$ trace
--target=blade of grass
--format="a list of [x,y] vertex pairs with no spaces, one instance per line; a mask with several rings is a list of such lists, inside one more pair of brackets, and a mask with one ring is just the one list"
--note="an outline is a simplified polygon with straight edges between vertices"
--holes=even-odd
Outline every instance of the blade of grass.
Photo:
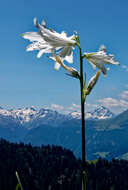
[[21,183],[20,178],[17,171],[16,170],[16,175],[18,182],[18,183],[15,190],[18,190],[20,188],[22,190],[23,190],[22,184]]

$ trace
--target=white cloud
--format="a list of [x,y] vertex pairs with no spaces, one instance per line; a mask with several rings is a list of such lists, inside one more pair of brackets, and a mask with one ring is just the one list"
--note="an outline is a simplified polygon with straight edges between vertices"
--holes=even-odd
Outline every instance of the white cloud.
[[76,110],[74,111],[79,110],[80,110],[81,106],[77,104],[75,104],[73,103],[72,105],[67,108],[72,111],[72,110]]
[[74,104],[73,102],[73,104],[69,106],[65,109],[65,113],[67,114],[75,111],[80,112],[81,110],[81,106],[78,104]]
[[[69,113],[77,111],[77,112],[81,112],[81,105],[73,103],[72,104],[72,105],[65,107],[61,105],[57,104],[52,104],[48,107],[47,108],[58,111],[59,112],[63,114],[69,114]],[[86,112],[93,110],[99,105],[95,104],[91,104],[85,103],[85,108]]]
[[119,95],[121,98],[126,100],[127,98],[128,100],[128,90],[123,91],[120,95],[119,93]]
[[97,108],[99,106],[97,104],[93,104],[85,103],[86,106],[88,110],[91,110]]
[[120,100],[109,97],[107,98],[106,98],[98,100],[96,101],[102,104],[106,107],[109,108],[109,109],[114,107],[115,108],[119,108],[124,110],[128,108],[128,101],[126,101],[122,99],[120,99]]
[[128,66],[126,65],[122,65],[121,67],[127,72],[128,72]]
[[81,108],[81,106],[77,104],[75,104],[73,103],[72,105],[65,107],[61,105],[55,104],[51,104],[49,108],[50,109],[56,110],[57,111],[63,114],[68,114],[72,112],[76,111],[80,112]]
[[[77,104],[74,104],[74,103],[66,109],[68,110],[66,111],[71,112],[76,111],[80,112],[81,110],[81,106]],[[85,108],[86,112],[93,110],[99,106],[97,104],[93,104],[85,103]]]
[[[128,109],[128,90],[127,90],[122,91],[118,96],[117,94],[118,98],[115,98],[109,97],[97,100],[96,99],[97,104],[91,104],[86,102],[85,105],[85,112],[87,112],[91,111],[95,109],[100,105],[102,106],[102,105],[106,107],[112,111],[113,112],[117,114],[127,109]],[[57,111],[63,114],[69,114],[69,113],[77,111],[77,112],[81,112],[81,105],[79,104],[72,103],[72,104],[68,106],[64,106],[57,104],[51,104],[51,106],[49,108]],[[126,88],[126,85],[125,86]]]
[[55,110],[60,111],[64,109],[65,108],[61,105],[55,104],[51,104],[50,108]]

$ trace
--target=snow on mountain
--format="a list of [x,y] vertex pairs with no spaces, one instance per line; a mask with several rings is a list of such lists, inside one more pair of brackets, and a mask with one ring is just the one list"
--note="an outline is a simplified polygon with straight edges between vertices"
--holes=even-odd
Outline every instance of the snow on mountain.
[[1,106],[0,108],[0,115],[7,116],[8,116],[12,115],[10,111],[2,108]]
[[85,117],[88,119],[92,119],[90,118],[97,119],[108,119],[113,117],[114,115],[110,110],[103,106],[100,106],[92,112],[88,112],[88,116],[87,114],[88,117]]
[[81,119],[81,112],[77,111],[75,111],[69,114],[71,118],[72,120],[72,118],[77,119]]
[[26,108],[20,109],[22,108],[16,109],[9,109],[11,110],[4,109],[0,107],[0,115],[2,116],[11,117],[17,120],[18,122],[22,124],[23,123],[28,122],[35,117],[36,112],[37,111],[32,108]]
[[32,123],[35,127],[40,124],[52,124],[53,126],[58,125],[58,124],[63,122],[64,121],[69,117],[65,115],[64,115],[52,110],[43,108],[39,109],[32,107],[23,108],[15,109],[9,109],[11,110],[4,109],[0,107],[0,118],[3,117],[5,118],[6,117],[7,119],[11,117],[12,118],[18,122],[22,125],[28,124],[32,125]]
[[38,111],[33,107],[29,107],[31,108],[26,107],[28,108],[21,108],[23,109],[20,108],[15,110],[11,110],[11,112],[14,118],[19,120],[19,121],[21,124],[29,122],[34,119],[35,119],[36,115],[37,117],[37,113]]
[[[98,106],[94,111],[90,112],[86,112],[85,114],[85,118],[90,120],[95,119],[95,120],[100,119],[108,119],[113,117],[114,115],[110,110],[103,106]],[[75,112],[70,113],[71,116],[76,119],[80,119],[81,117],[81,113],[79,111],[75,111]]]
[[[80,119],[81,117],[81,113],[77,111],[71,113],[67,115],[64,115],[52,110],[43,108],[39,109],[35,108],[36,107],[31,107],[15,109],[9,109],[11,110],[4,109],[0,107],[0,118],[1,120],[4,119],[4,121],[9,120],[13,121],[20,124],[21,125],[27,126],[27,128],[31,128],[36,127],[40,125],[48,124],[52,126],[58,126],[64,122],[73,119]],[[106,119],[110,118],[114,116],[115,115],[106,108],[102,106],[100,106],[92,112],[88,112],[85,114],[85,118],[90,120],[95,119],[95,120],[102,119]]]

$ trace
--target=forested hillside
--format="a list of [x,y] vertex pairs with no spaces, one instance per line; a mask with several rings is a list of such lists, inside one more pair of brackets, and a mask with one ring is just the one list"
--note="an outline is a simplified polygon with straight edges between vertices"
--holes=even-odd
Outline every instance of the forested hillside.
[[[40,109],[38,113],[33,107],[32,109],[27,108],[25,109],[13,110],[9,111],[9,110],[0,109],[0,137],[12,142],[19,142],[30,143],[35,146],[48,145],[52,145],[52,144],[63,147],[69,149],[74,153],[77,158],[81,156],[81,121],[79,117],[77,119],[76,116],[78,115],[73,116],[75,117],[74,119],[70,114],[66,116],[58,113],[54,111],[44,109]],[[128,137],[127,139],[128,133],[128,110],[127,110],[117,116],[113,117],[110,119],[86,119],[85,125],[86,127],[86,153],[87,159],[92,160],[97,159],[99,156],[108,160],[110,160],[113,158],[124,158],[128,159],[127,154],[128,156]],[[109,111],[104,108],[96,110],[91,114],[94,116],[101,116],[106,115],[106,117],[111,115]]]
[[[32,147],[31,144],[25,145],[22,143],[19,144],[15,143],[10,143],[2,139],[0,141],[0,190],[14,190],[16,186],[17,182],[16,175],[15,177],[15,172],[18,171],[24,190],[76,190],[81,189],[81,159],[76,159],[72,152],[68,150],[58,146],[50,146]],[[109,161],[101,159],[92,162],[88,161],[87,165],[87,169],[89,190],[128,190],[128,161],[120,160],[115,160]]]

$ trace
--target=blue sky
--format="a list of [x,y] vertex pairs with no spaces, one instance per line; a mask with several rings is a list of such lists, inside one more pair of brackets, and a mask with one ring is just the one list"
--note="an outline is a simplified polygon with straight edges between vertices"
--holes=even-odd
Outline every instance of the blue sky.
[[[128,108],[128,58],[127,54],[128,48],[128,1],[114,0],[96,0],[98,1],[90,0],[69,0],[61,1],[57,0],[51,1],[35,0],[28,1],[24,0],[20,1],[12,0],[13,1],[5,0],[1,2],[0,11],[1,24],[0,47],[0,105],[5,108],[14,108],[32,106],[42,107],[45,106],[63,112],[75,110],[79,110],[80,99],[79,90],[79,81],[65,75],[65,71],[61,68],[59,71],[55,71],[53,62],[49,60],[46,56],[41,57],[41,59],[37,59],[36,56],[37,52],[26,52],[26,46],[30,43],[21,37],[22,33],[30,31],[37,31],[33,24],[33,18],[37,17],[40,22],[44,19],[46,20],[48,27],[52,28],[58,32],[65,31],[71,36],[74,31],[78,31],[80,36],[81,44],[83,51],[90,52],[98,50],[99,46],[103,44],[107,47],[108,53],[112,53],[115,55],[115,59],[120,62],[121,66],[111,66],[106,78],[102,74],[95,88],[87,99],[87,109],[93,109],[97,104],[104,105],[116,113],[118,113]],[[84,64],[84,69],[87,73],[87,80],[96,73],[86,61]],[[74,67],[79,68],[79,58],[78,51],[74,50]]]

